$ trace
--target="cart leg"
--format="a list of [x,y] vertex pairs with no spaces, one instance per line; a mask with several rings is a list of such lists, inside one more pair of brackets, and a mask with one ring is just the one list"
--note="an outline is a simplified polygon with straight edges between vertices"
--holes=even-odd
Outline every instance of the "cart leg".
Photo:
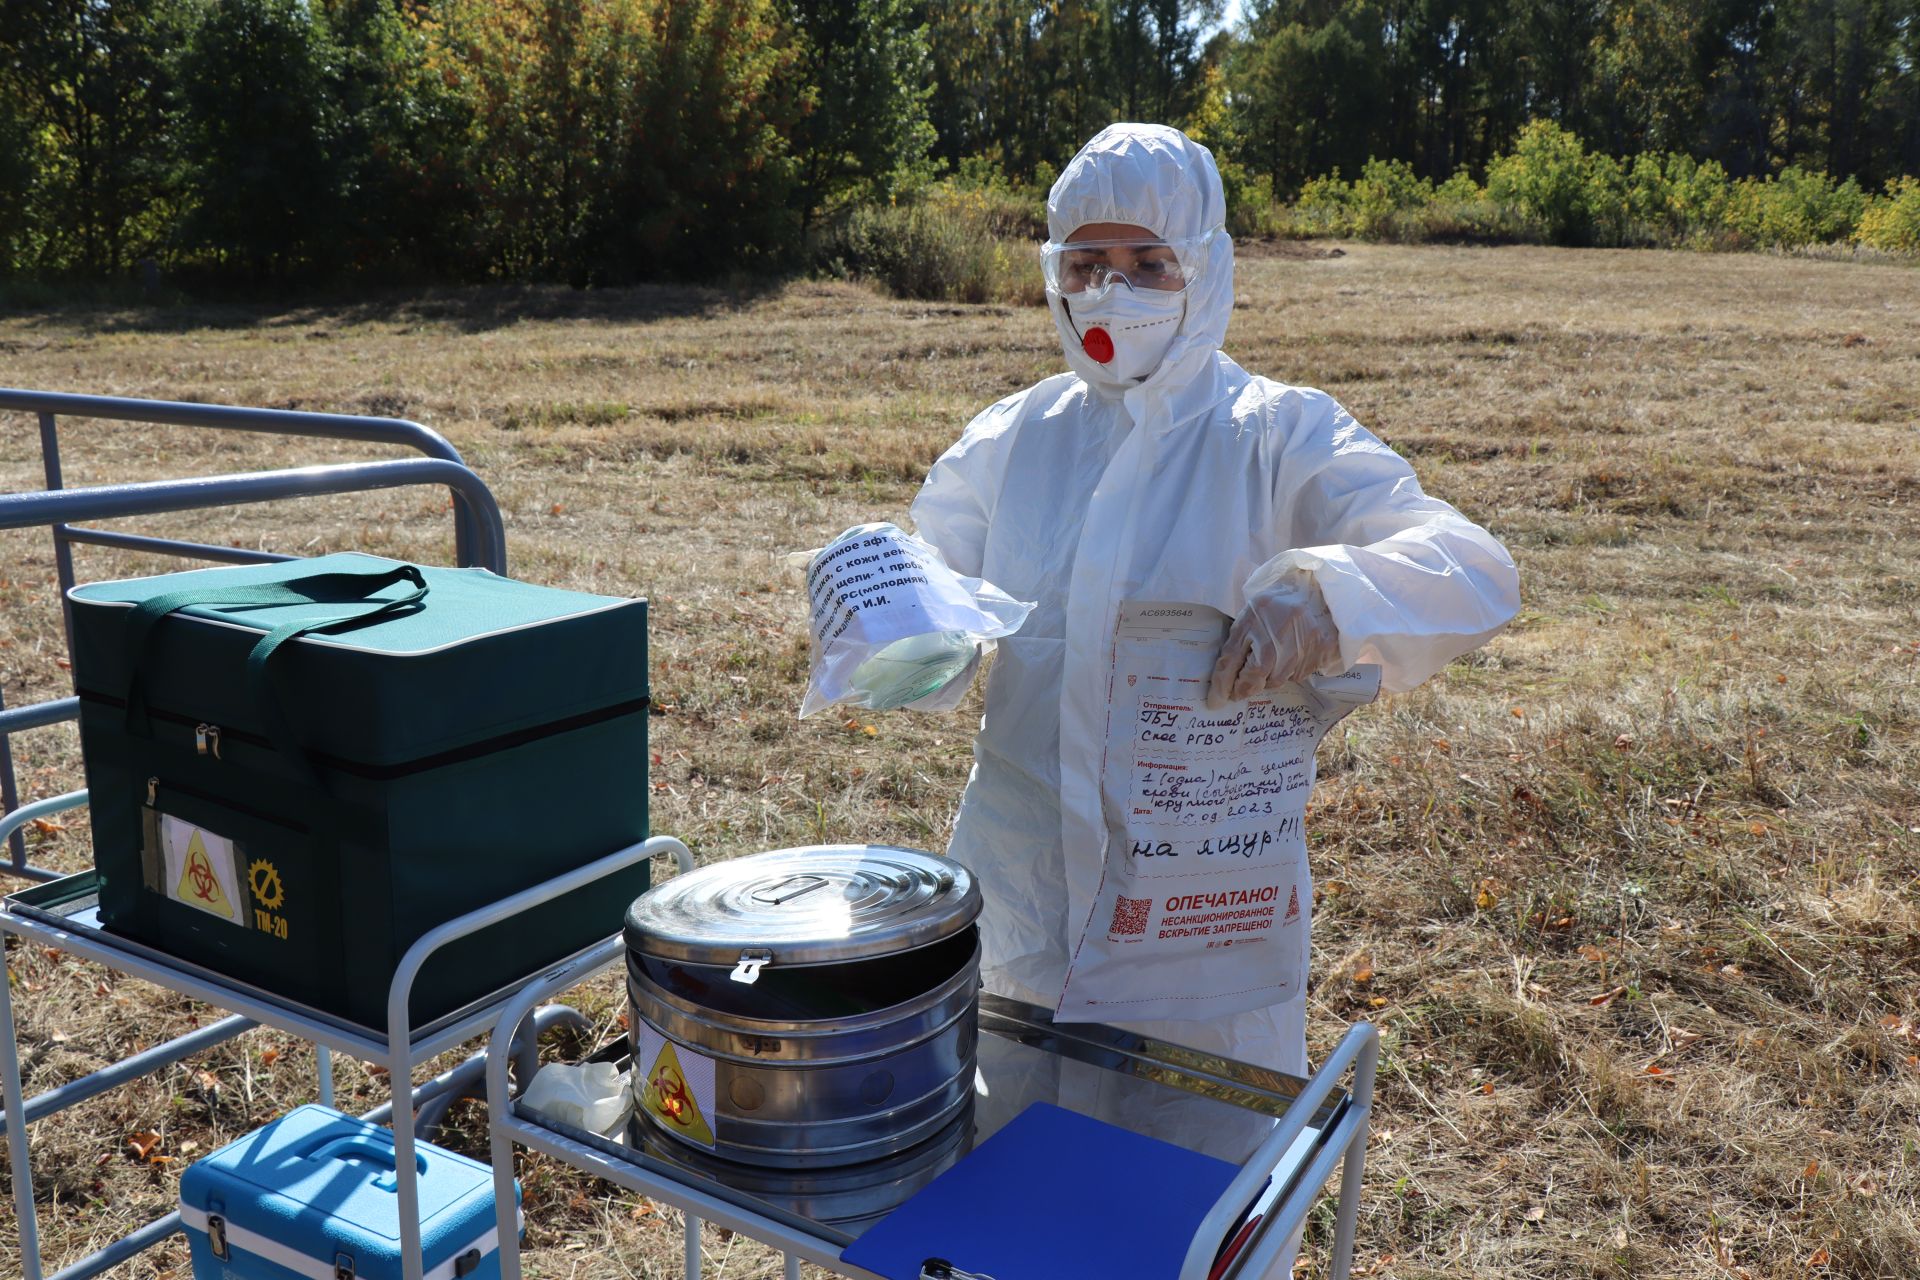
[[411,1073],[413,1065],[408,1028],[403,1024],[396,1029],[389,1018],[389,1078],[393,1098],[390,1122],[394,1136],[399,1237],[403,1280],[423,1280],[422,1235],[419,1211],[419,1193]]
[[684,1270],[685,1280],[698,1280],[702,1273],[701,1220],[689,1211],[685,1215],[685,1247]]
[[5,933],[0,931],[0,1097],[8,1117],[7,1136],[21,1254],[22,1280],[41,1280],[42,1269],[33,1196],[27,1117],[24,1101],[15,1025],[10,993],[10,973],[5,962]]
[[785,1266],[784,1273],[785,1280],[800,1280],[801,1272],[801,1261],[796,1255],[789,1253],[784,1255]]
[[330,1049],[324,1045],[316,1045],[317,1081],[318,1100],[320,1105],[331,1108],[335,1106],[335,1096],[333,1072]]
[[1343,1176],[1336,1216],[1336,1224],[1328,1275],[1330,1280],[1348,1280],[1352,1264],[1352,1254],[1355,1242],[1366,1137],[1366,1131],[1363,1127],[1356,1136],[1355,1145],[1349,1148],[1342,1161]]
[[1369,1138],[1371,1110],[1374,1094],[1379,1045],[1377,1035],[1363,1047],[1355,1064],[1352,1097],[1362,1101],[1364,1108],[1355,1132],[1342,1158],[1342,1179],[1328,1280],[1348,1280],[1351,1271],[1365,1159]]
[[521,1280],[522,1274],[517,1200],[514,1183],[514,1156],[512,1139],[497,1126],[492,1123],[491,1160],[493,1170],[500,1273],[500,1280]]

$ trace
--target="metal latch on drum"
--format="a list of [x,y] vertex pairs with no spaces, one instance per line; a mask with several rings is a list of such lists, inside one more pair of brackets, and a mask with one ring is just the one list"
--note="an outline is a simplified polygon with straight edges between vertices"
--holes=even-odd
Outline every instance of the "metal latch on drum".
[[768,949],[750,949],[741,953],[736,965],[729,975],[732,980],[743,984],[750,985],[756,982],[762,969],[773,961],[773,953]]

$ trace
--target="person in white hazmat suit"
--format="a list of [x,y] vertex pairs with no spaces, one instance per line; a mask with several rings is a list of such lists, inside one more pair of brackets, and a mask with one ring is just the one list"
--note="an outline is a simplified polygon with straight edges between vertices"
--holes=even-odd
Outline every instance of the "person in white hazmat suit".
[[[983,981],[989,990],[1058,1010],[1062,1020],[1103,1021],[1296,1076],[1306,1071],[1302,994],[1274,1004],[1263,968],[1274,965],[1270,949],[1256,945],[1208,952],[1208,986],[1178,1020],[1075,1017],[1062,1001],[1076,949],[1106,927],[1089,919],[1113,836],[1103,816],[1102,767],[1108,697],[1107,664],[1122,600],[1204,602],[1235,620],[1212,674],[1209,706],[1232,702],[1310,675],[1378,663],[1384,690],[1408,690],[1497,633],[1518,610],[1517,569],[1501,544],[1445,502],[1425,494],[1410,467],[1325,393],[1249,374],[1221,351],[1233,305],[1233,261],[1220,178],[1209,151],[1170,127],[1117,123],[1093,137],[1064,170],[1048,195],[1047,298],[1069,369],[986,408],[934,465],[910,511],[917,530],[959,574],[983,578],[1036,607],[1017,634],[998,641],[975,758],[948,853],[974,871],[983,891]],[[1091,1002],[1125,1011],[1126,967],[1105,964]],[[1299,973],[1306,973],[1307,928],[1297,929]]]

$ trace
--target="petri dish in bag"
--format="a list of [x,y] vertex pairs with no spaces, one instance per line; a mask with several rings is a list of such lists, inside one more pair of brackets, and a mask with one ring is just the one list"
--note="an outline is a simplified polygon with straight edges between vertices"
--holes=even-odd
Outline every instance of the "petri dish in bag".
[[966,632],[948,631],[913,636],[891,643],[856,668],[850,678],[850,686],[863,696],[856,702],[872,710],[895,709],[937,692],[962,673],[974,657],[975,643]]

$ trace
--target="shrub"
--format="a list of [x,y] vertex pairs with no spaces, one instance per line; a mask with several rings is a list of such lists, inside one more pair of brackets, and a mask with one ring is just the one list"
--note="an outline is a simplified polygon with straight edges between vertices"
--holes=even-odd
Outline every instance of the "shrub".
[[1726,225],[1742,243],[1758,247],[1782,248],[1850,241],[1866,209],[1867,197],[1853,179],[1837,184],[1826,174],[1789,166],[1776,176],[1737,182],[1724,217]]
[[1292,206],[1287,228],[1293,234],[1307,236],[1321,235],[1341,237],[1355,234],[1357,225],[1352,185],[1342,180],[1337,166],[1328,176],[1311,179],[1306,183]]
[[1591,243],[1617,245],[1632,243],[1635,229],[1630,210],[1628,176],[1620,163],[1610,156],[1596,153],[1585,156],[1582,168],[1582,186],[1579,202],[1585,227],[1585,239]]
[[1280,216],[1285,233],[1300,236],[1347,236],[1404,242],[1524,238],[1522,231],[1488,197],[1488,192],[1463,169],[1436,187],[1403,162],[1370,160],[1359,178],[1350,183],[1342,181],[1337,169],[1329,176],[1308,181],[1295,203]]
[[[1268,180],[1254,177],[1228,154],[1217,158],[1228,199],[1228,230],[1237,237],[1285,235],[1399,241],[1486,240],[1618,245],[1682,245],[1708,249],[1795,247],[1850,242],[1895,253],[1920,253],[1920,178],[1898,178],[1879,196],[1869,196],[1852,180],[1837,182],[1825,174],[1791,167],[1768,179],[1732,180],[1719,162],[1654,151],[1622,159],[1588,150],[1579,137],[1549,121],[1533,121],[1523,131],[1512,153],[1494,158],[1484,187],[1464,168],[1436,185],[1403,160],[1370,158],[1355,179],[1346,179],[1338,168],[1306,182],[1291,204],[1277,203]],[[814,240],[816,268],[879,281],[898,296],[963,301],[1040,302],[1044,296],[1031,244],[1044,236],[1044,173],[1027,186],[1014,185],[988,160],[963,161],[958,176],[931,183],[895,205],[847,209]]]
[[1584,145],[1577,136],[1550,121],[1534,120],[1522,130],[1513,153],[1497,157],[1488,167],[1487,194],[1497,203],[1513,207],[1524,220],[1534,223],[1546,238],[1557,243],[1579,243],[1590,234],[1592,221],[1589,203],[1589,164]]
[[1790,167],[1773,177],[1733,181],[1720,163],[1676,153],[1647,152],[1624,160],[1589,151],[1576,135],[1549,121],[1535,120],[1523,130],[1513,152],[1493,159],[1483,188],[1463,169],[1436,186],[1402,161],[1370,160],[1357,180],[1343,180],[1338,169],[1307,182],[1292,205],[1279,211],[1277,220],[1288,234],[1407,241],[1490,239],[1582,244],[1687,246],[1706,249],[1779,248],[1852,243],[1896,253],[1920,253],[1920,177],[1896,178],[1882,196],[1869,196],[1853,179],[1837,182],[1825,173]]
[[1270,177],[1263,175],[1254,177],[1240,164],[1230,161],[1220,161],[1218,165],[1226,197],[1227,228],[1232,235],[1241,238],[1265,238],[1287,233],[1288,221],[1284,209],[1275,198]]
[[1463,166],[1434,190],[1433,197],[1436,203],[1463,206],[1483,203],[1487,197],[1486,189],[1474,180]]
[[1411,241],[1428,240],[1477,240],[1518,238],[1518,231],[1489,198],[1486,189],[1476,182],[1466,170],[1461,169],[1435,188],[1429,202],[1419,209],[1401,215],[1398,239]]
[[1622,197],[1625,219],[1633,230],[1635,239],[1654,240],[1670,228],[1673,208],[1673,184],[1660,155],[1642,152],[1624,169]]
[[1669,154],[1664,164],[1669,200],[1669,227],[1681,243],[1717,242],[1724,239],[1727,208],[1731,199],[1731,183],[1725,168],[1716,160],[1697,162],[1690,156]]
[[1032,212],[1022,214],[1024,225],[1011,225],[1013,205],[982,190],[945,182],[934,184],[913,200],[884,206],[855,206],[827,225],[813,247],[816,265],[830,273],[878,281],[897,297],[948,301],[1036,303],[1045,298],[1035,239],[1030,234],[1008,235],[1009,231],[1031,232]]
[[985,156],[962,157],[953,176],[939,179],[931,177],[900,194],[905,198],[896,203],[923,201],[944,202],[969,217],[984,219],[990,234],[996,236],[1040,240],[1047,236],[1046,197],[1054,177],[1050,168],[1042,165],[1031,182],[1023,184],[1009,179],[995,159]]
[[1875,199],[1861,215],[1856,233],[1857,242],[1868,247],[1889,252],[1920,254],[1920,177],[1902,177],[1890,183],[1884,196]]
[[1433,201],[1434,191],[1431,181],[1416,176],[1410,164],[1404,161],[1370,158],[1353,186],[1351,203],[1355,232],[1362,237],[1404,239],[1409,215],[1426,207]]

